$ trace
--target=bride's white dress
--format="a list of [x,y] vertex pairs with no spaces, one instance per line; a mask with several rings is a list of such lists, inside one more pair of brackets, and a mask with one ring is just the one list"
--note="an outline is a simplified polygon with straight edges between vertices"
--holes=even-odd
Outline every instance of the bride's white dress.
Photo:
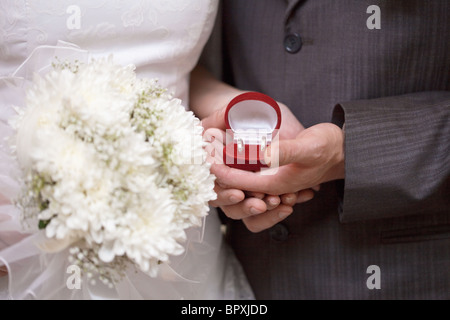
[[186,254],[174,258],[170,269],[165,271],[157,278],[152,278],[142,273],[131,272],[111,290],[100,285],[92,286],[86,280],[80,290],[70,290],[66,285],[68,263],[66,254],[43,254],[33,246],[33,235],[24,236],[17,232],[20,228],[19,211],[10,202],[20,191],[14,176],[15,167],[2,137],[12,133],[6,122],[15,114],[11,106],[20,102],[22,97],[11,85],[11,77],[20,68],[20,76],[30,76],[35,70],[28,64],[21,66],[37,47],[47,46],[47,50],[61,41],[75,45],[95,57],[113,54],[115,62],[125,65],[134,63],[138,77],[156,78],[188,107],[189,73],[194,67],[211,32],[219,0],[58,0],[0,0],[0,139],[0,247],[0,265],[5,264],[9,269],[9,276],[0,278],[0,299],[225,299],[252,299],[253,295],[238,263],[228,247],[223,243],[219,220],[213,209],[206,219],[203,230],[190,229],[190,240],[186,246]]

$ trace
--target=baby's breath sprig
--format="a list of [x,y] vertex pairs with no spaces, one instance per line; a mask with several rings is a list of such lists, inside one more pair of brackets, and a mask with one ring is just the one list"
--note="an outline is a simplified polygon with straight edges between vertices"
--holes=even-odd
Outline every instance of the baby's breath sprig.
[[98,280],[110,288],[113,288],[115,283],[119,282],[125,275],[126,270],[130,267],[130,261],[124,257],[116,257],[112,263],[104,263],[98,259],[98,247],[87,248],[77,247],[72,247],[69,251],[70,254],[68,260],[71,263],[79,267],[83,275],[87,275],[86,276],[91,285],[96,285]]
[[69,60],[61,61],[59,57],[55,57],[54,60],[51,65],[54,70],[68,70],[74,74],[78,73],[80,67],[82,63],[78,60],[70,61]]
[[163,110],[154,107],[155,99],[165,98],[170,99],[171,97],[168,93],[167,89],[160,87],[157,80],[153,80],[151,81],[143,81],[142,83],[145,87],[139,95],[130,116],[131,123],[136,126],[138,132],[144,132],[147,139],[154,136],[157,125],[162,119],[163,115]]

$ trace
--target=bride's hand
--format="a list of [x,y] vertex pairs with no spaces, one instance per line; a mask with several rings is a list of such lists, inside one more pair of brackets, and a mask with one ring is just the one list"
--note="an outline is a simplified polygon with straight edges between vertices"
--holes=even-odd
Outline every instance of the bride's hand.
[[277,196],[248,192],[244,192],[240,190],[223,188],[217,184],[215,190],[218,196],[217,200],[210,203],[213,206],[220,207],[227,217],[234,220],[242,220],[246,226],[250,231],[255,233],[263,231],[281,222],[292,214],[294,205],[312,200],[314,197],[314,191],[309,189],[293,194],[288,194]]

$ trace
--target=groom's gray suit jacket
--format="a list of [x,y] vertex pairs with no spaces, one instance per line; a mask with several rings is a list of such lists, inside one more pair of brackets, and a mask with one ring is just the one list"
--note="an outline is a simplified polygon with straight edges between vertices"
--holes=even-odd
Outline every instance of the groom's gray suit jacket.
[[450,18],[450,2],[446,0],[306,0],[223,0],[223,49],[226,63],[224,68],[228,81],[242,89],[260,91],[286,104],[306,127],[325,122],[346,123],[346,181],[325,184],[312,202],[296,206],[293,216],[263,233],[251,234],[241,222],[229,222],[228,239],[234,248],[259,299],[450,299]]

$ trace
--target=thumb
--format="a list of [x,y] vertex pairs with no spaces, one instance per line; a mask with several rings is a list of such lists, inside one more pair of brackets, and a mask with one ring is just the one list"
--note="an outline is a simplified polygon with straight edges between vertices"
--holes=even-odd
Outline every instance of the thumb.
[[301,151],[301,147],[297,140],[283,140],[275,142],[267,149],[264,157],[266,164],[273,168],[289,164],[298,162]]
[[221,108],[209,116],[205,118],[201,121],[201,123],[205,130],[212,128],[215,128],[220,129],[225,131],[226,129],[225,116],[226,108]]

